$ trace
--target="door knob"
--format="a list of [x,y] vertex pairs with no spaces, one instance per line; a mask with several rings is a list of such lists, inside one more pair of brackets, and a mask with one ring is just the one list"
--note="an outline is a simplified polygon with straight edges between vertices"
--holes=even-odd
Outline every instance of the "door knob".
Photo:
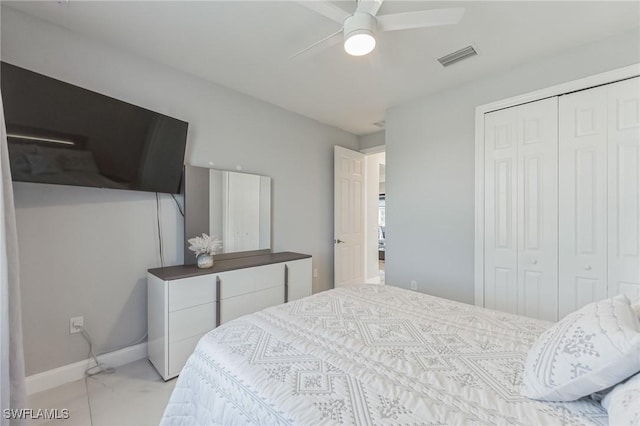
[[585,270],[589,271],[590,270],[593,268],[589,265],[586,265],[585,268]]
[[533,259],[532,258],[531,263],[535,265],[536,264],[538,263],[537,259]]
[[334,242],[336,244],[344,243],[345,241],[339,239],[335,239]]

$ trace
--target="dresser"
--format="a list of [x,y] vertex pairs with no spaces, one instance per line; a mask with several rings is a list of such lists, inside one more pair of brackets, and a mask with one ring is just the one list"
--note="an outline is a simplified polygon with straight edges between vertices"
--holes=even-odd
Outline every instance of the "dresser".
[[244,315],[311,295],[312,285],[312,259],[310,255],[288,252],[218,260],[211,269],[199,269],[194,265],[186,265],[152,269],[148,270],[148,357],[165,381],[178,375],[201,337],[219,325]]

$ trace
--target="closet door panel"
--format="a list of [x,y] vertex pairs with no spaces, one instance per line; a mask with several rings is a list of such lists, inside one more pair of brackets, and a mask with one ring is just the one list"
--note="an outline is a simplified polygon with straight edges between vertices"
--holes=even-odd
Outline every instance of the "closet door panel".
[[558,296],[558,252],[557,245],[558,223],[558,153],[558,99],[554,97],[516,107],[518,139],[517,155],[518,163],[517,183],[518,205],[518,314],[551,321],[557,320],[558,312],[557,302]]
[[607,90],[604,86],[563,96],[559,99],[559,284],[559,314],[560,318],[584,305],[607,297],[607,94]]
[[517,199],[516,195],[517,185],[517,115],[515,110],[512,108],[485,114],[485,186],[486,190],[485,205],[485,244],[484,293],[485,307],[508,312],[516,313],[518,296],[517,291]]
[[609,272],[608,277],[610,298],[622,292],[632,299],[640,295],[640,77],[607,85],[608,93],[608,205],[609,247],[608,254]]

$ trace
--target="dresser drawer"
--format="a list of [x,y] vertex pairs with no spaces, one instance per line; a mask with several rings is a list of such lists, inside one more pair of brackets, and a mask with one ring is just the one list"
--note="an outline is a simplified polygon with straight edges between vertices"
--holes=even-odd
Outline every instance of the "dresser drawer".
[[309,281],[312,277],[312,258],[307,258],[286,263],[288,270],[288,278],[289,282],[305,282]]
[[168,356],[168,376],[169,378],[177,376],[181,371],[190,355],[192,354],[196,346],[202,335],[198,335],[181,341],[172,343],[169,347]]
[[220,279],[220,299],[222,300],[237,296],[278,286],[283,288],[284,282],[284,263],[279,263],[270,265],[225,272],[218,275]]
[[175,280],[169,282],[169,311],[175,311],[202,304],[216,302],[216,294],[215,287],[216,279],[214,275],[208,275],[198,276]]
[[233,297],[220,301],[220,320],[221,324],[232,320],[241,316],[259,311],[268,307],[284,303],[284,287],[280,286]]
[[215,328],[216,326],[216,303],[207,303],[202,305],[171,312],[169,314],[169,342],[171,343],[186,339],[194,336],[201,335]]
[[304,297],[311,296],[312,292],[312,259],[310,258],[289,262],[287,262],[288,276],[288,289],[287,293],[288,297],[288,301],[293,301]]

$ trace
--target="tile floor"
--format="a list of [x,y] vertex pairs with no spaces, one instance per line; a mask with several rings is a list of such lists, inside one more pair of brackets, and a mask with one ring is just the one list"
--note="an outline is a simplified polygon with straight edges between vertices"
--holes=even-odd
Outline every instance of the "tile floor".
[[49,421],[35,420],[29,424],[34,426],[51,425],[78,426],[129,426],[158,425],[175,384],[176,380],[164,382],[146,358],[117,368],[113,374],[102,374],[73,382],[65,385],[29,396],[28,403],[29,408],[69,409],[70,419]]

